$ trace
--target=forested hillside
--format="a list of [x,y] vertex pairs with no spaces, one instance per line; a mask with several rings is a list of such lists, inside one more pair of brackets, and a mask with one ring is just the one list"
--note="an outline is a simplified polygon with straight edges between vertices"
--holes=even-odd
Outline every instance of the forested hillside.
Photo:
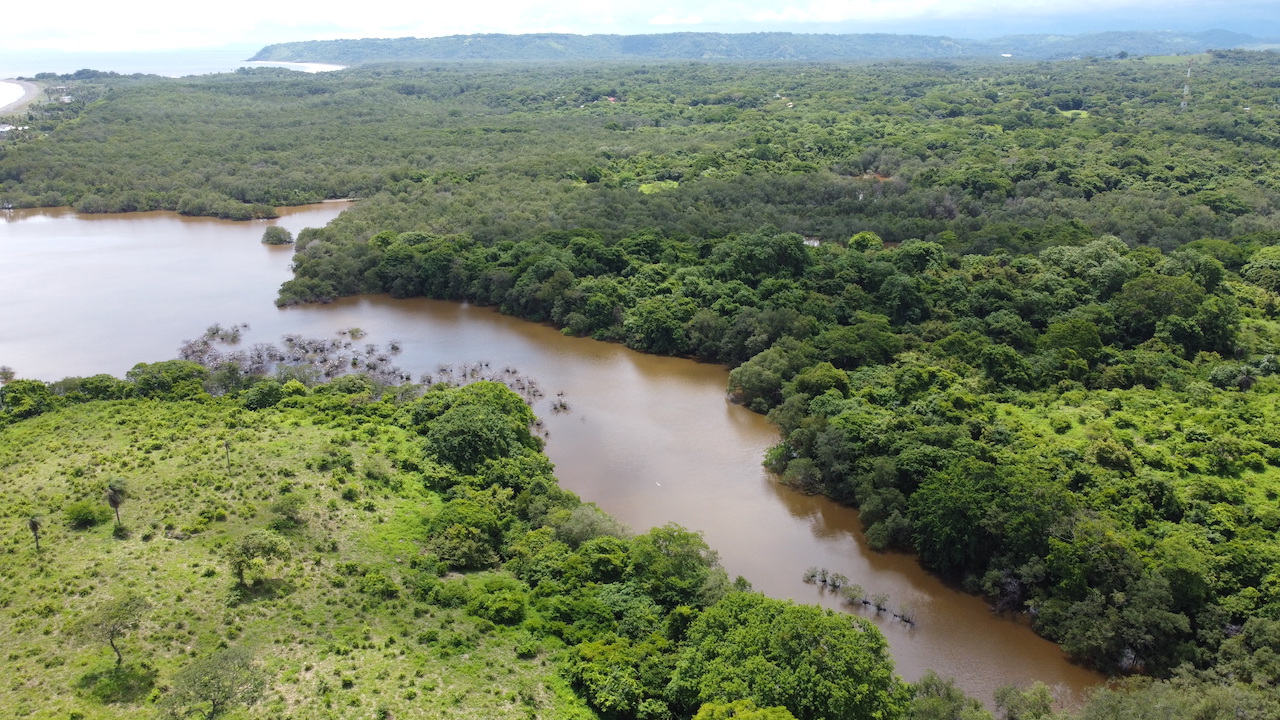
[[[72,203],[86,212],[155,208],[238,217],[320,197],[364,198],[328,227],[299,234],[294,277],[281,288],[281,305],[369,292],[466,300],[644,351],[727,363],[732,397],[777,422],[783,438],[764,460],[790,485],[859,506],[873,546],[914,551],[928,568],[988,597],[997,611],[1027,613],[1037,630],[1095,668],[1165,677],[1133,694],[1102,692],[1084,717],[1119,717],[1160,702],[1178,717],[1273,717],[1280,634],[1280,366],[1279,55],[1223,52],[1188,63],[1137,60],[1028,64],[696,64],[580,66],[386,65],[302,78],[271,70],[183,80],[83,77],[99,101],[32,112],[32,129],[10,140],[0,156],[0,201],[16,205]],[[785,705],[798,717],[844,717],[863,713],[743,691],[774,670],[734,660],[758,654],[769,633],[744,632],[743,646],[689,648],[714,634],[705,623],[768,625],[789,611],[734,593],[693,619],[728,587],[701,548],[689,582],[661,588],[634,546],[613,549],[588,603],[612,636],[574,635],[577,608],[529,600],[530,633],[564,642],[571,684],[604,717],[687,717],[708,701]],[[456,500],[460,519],[423,543],[441,570],[505,566],[529,598],[578,567],[554,511],[578,507],[552,487],[520,422],[507,428],[501,454],[456,442],[466,428],[505,424],[453,409],[452,391],[400,399],[317,400],[333,392],[294,390],[264,413],[298,419],[309,403],[378,418],[425,447],[391,453],[393,473],[420,473],[441,508]],[[5,385],[3,410],[15,419],[118,386],[102,379],[84,386]],[[631,621],[594,603],[649,604],[658,608],[639,634],[608,624]],[[908,697],[875,660],[875,698],[892,718]],[[955,717],[962,699],[930,716]],[[496,528],[487,540],[459,527]],[[355,475],[358,500],[371,485]]]
[[265,47],[249,59],[259,61],[321,62],[348,65],[378,62],[440,60],[504,60],[537,61],[573,59],[590,61],[611,60],[798,60],[819,61],[995,58],[1007,54],[1023,59],[1048,59],[1201,53],[1211,49],[1235,49],[1264,44],[1262,39],[1221,30],[1196,33],[1174,32],[1112,32],[1077,35],[1018,35],[979,40],[938,36],[887,34],[807,34],[772,32],[734,34],[702,32],[626,35],[523,34],[464,35],[433,38],[368,39],[290,42]]

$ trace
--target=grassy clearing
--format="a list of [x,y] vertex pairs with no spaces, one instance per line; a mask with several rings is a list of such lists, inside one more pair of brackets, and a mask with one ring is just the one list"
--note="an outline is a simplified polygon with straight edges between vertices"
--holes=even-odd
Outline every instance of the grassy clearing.
[[1198,65],[1210,63],[1213,59],[1212,55],[1205,53],[1200,54],[1180,55],[1148,56],[1140,58],[1140,62],[1149,65],[1161,66],[1170,65],[1185,66],[1190,62]]
[[[414,601],[404,587],[425,537],[423,523],[439,508],[439,499],[414,474],[397,471],[385,459],[389,453],[421,451],[416,438],[396,427],[326,420],[300,408],[245,412],[230,402],[188,403],[134,400],[77,405],[0,429],[0,486],[5,496],[0,522],[6,531],[0,541],[0,675],[0,704],[12,718],[131,718],[148,713],[176,671],[194,658],[226,645],[252,646],[273,680],[252,717],[343,718],[570,717],[587,713],[551,670],[545,652],[519,658],[520,631]],[[76,625],[104,602],[131,590],[152,602],[140,626],[118,640],[125,662],[118,670],[108,645],[83,641]],[[238,594],[223,552],[249,529],[277,527],[292,547],[291,560],[264,564],[251,588]],[[114,530],[114,517],[79,531],[69,526],[64,511],[77,500],[106,507],[103,492],[110,477],[123,478],[131,494],[120,507],[125,531]],[[271,507],[290,495],[302,498],[295,527]],[[358,582],[373,572],[392,581],[387,596],[366,593]],[[34,514],[42,519],[39,554],[27,521]],[[250,717],[242,708],[224,717]]]
[[650,183],[641,183],[638,187],[639,191],[644,194],[649,195],[667,191],[673,190],[679,187],[679,182],[672,180],[658,180]]

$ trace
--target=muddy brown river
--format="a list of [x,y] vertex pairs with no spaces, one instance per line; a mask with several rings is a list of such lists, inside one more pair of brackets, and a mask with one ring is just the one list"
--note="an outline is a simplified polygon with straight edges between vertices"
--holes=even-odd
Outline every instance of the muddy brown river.
[[215,323],[250,323],[242,345],[277,341],[286,333],[328,338],[341,329],[361,327],[376,344],[398,338],[404,349],[396,362],[416,376],[445,363],[487,362],[514,367],[537,380],[550,398],[562,391],[572,410],[555,415],[546,399],[535,408],[551,432],[546,447],[563,485],[640,530],[672,521],[704,533],[732,576],[741,574],[767,595],[840,608],[838,600],[801,581],[803,570],[816,565],[845,575],[871,593],[887,593],[890,609],[910,604],[918,622],[913,626],[863,611],[887,635],[899,674],[912,681],[930,667],[988,703],[998,686],[1044,680],[1069,704],[1103,677],[1067,662],[1060,650],[1016,620],[993,616],[982,601],[945,584],[923,571],[912,556],[868,551],[855,510],[783,488],[760,465],[765,449],[778,440],[776,430],[763,418],[725,400],[726,368],[687,360],[643,355],[614,344],[563,336],[553,328],[516,320],[486,308],[419,299],[353,298],[326,305],[277,309],[273,303],[278,286],[288,277],[292,249],[264,246],[258,240],[269,221],[293,230],[325,224],[345,207],[336,203],[284,210],[279,220],[244,223],[187,218],[165,212],[83,217],[66,210],[0,211],[0,364],[14,367],[20,376],[48,380],[106,372],[120,376],[134,364],[173,358],[180,343]]

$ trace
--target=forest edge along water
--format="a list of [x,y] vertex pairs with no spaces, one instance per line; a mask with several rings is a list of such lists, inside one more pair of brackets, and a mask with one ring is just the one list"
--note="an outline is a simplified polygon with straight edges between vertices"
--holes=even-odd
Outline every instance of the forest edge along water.
[[[445,365],[487,361],[535,378],[551,399],[561,392],[570,412],[552,413],[545,397],[534,408],[549,432],[546,450],[563,485],[639,530],[673,521],[703,533],[731,575],[742,575],[767,595],[847,610],[837,596],[801,579],[811,565],[844,575],[870,593],[888,595],[887,612],[859,611],[878,625],[888,639],[900,675],[914,681],[928,668],[955,678],[963,689],[989,703],[998,686],[1044,681],[1069,705],[1103,677],[1068,662],[1061,651],[1016,620],[993,615],[981,599],[961,592],[924,571],[912,555],[868,551],[855,510],[783,487],[760,465],[766,449],[778,440],[777,431],[764,417],[726,401],[726,368],[677,358],[643,355],[616,344],[564,336],[553,328],[505,316],[490,308],[423,299],[395,300],[382,296],[347,298],[331,304],[275,308],[276,290],[290,275],[291,250],[259,243],[264,227],[277,223],[293,232],[327,223],[346,206],[335,203],[282,209],[280,219],[239,223],[158,213],[85,216],[64,209],[1,212],[0,265],[0,363],[14,367],[20,376],[47,380],[106,372],[120,376],[134,364],[176,357],[178,345],[214,323],[249,323],[240,346],[279,341],[285,333],[327,338],[354,326],[364,330],[370,343],[398,340],[403,350],[396,362],[416,377]],[[914,625],[894,619],[891,612],[910,607]]]

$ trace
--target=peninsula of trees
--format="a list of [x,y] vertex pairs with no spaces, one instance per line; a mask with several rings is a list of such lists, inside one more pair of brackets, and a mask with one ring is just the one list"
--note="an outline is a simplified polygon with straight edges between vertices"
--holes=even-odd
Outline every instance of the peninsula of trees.
[[1018,58],[1028,60],[1200,53],[1210,49],[1232,49],[1265,45],[1266,40],[1239,33],[1218,30],[1203,32],[1111,32],[1075,35],[1022,34],[979,40],[938,36],[887,34],[809,34],[784,32],[734,33],[694,32],[624,35],[526,34],[484,34],[428,38],[362,39],[292,42],[266,46],[249,59],[255,61],[317,62],[350,65],[381,62],[483,60],[551,61],[562,60],[595,61],[747,60],[838,61]]

